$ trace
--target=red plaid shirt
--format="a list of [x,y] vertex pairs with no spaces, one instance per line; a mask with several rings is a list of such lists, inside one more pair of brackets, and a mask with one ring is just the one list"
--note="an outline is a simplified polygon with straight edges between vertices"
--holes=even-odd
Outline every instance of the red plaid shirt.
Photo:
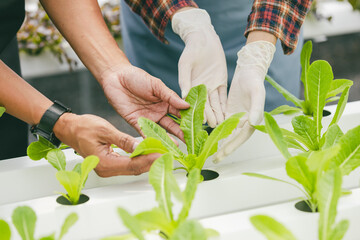
[[[296,47],[301,26],[311,5],[312,0],[254,0],[253,6],[250,14],[248,18],[248,24],[244,35],[247,36],[249,32],[256,30],[266,31],[271,33],[281,40],[283,49],[285,54],[289,54],[293,52]],[[161,41],[167,43],[164,34],[165,28],[171,17],[177,10],[183,7],[197,7],[196,3],[192,0],[125,0],[135,13],[139,14],[154,35]]]

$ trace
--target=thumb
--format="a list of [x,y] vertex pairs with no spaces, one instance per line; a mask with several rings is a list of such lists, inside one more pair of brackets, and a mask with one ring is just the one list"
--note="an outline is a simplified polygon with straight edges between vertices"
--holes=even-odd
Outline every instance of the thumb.
[[139,141],[133,137],[129,135],[116,130],[114,133],[108,136],[108,143],[110,143],[114,144],[120,148],[127,152],[132,153],[136,147],[139,143]]
[[248,120],[251,125],[259,125],[263,118],[264,107],[265,103],[265,89],[260,89],[254,94],[253,94],[251,102],[251,106],[249,112],[249,116]]

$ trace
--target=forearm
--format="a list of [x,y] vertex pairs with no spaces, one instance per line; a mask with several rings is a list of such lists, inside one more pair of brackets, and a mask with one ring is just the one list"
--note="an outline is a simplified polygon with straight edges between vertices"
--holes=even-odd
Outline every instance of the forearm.
[[52,102],[21,78],[7,66],[1,61],[0,62],[0,105],[5,107],[7,113],[31,125],[38,124],[41,118],[44,113],[52,104]]
[[85,65],[99,81],[102,73],[103,72],[113,66],[129,62],[126,56],[118,47],[116,42],[109,31],[103,19],[100,8],[96,0],[40,0],[52,20],[59,30],[67,40]]

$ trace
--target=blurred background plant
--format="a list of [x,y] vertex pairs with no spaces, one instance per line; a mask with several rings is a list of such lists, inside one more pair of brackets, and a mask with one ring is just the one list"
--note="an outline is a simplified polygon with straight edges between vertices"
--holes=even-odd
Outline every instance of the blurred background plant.
[[[309,14],[309,15],[313,16],[318,20],[326,19],[331,22],[332,16],[325,16],[320,13],[318,13],[317,8],[317,3],[325,0],[313,0]],[[336,1],[343,2],[347,2],[351,5],[353,10],[356,11],[360,11],[360,0],[338,0]]]
[[[47,50],[51,52],[58,60],[61,64],[65,62],[69,66],[69,70],[72,71],[77,65],[77,61],[69,56],[66,50],[69,45],[58,30],[56,28],[42,7],[40,3],[38,3],[37,8],[26,11],[26,16],[23,24],[17,35],[19,48],[20,52],[23,52],[31,56],[37,56]],[[111,2],[108,2],[103,4],[101,8],[104,19],[112,35],[117,41],[121,40],[120,16],[120,6]]]

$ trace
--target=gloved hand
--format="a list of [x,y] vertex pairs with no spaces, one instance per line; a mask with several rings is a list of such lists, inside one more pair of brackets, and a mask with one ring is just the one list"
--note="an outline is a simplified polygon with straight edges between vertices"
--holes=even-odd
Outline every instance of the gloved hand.
[[226,104],[227,90],[227,71],[225,55],[220,40],[211,23],[210,17],[205,10],[197,9],[191,9],[176,13],[172,18],[172,28],[174,32],[178,34],[185,43],[185,47],[179,60],[178,66],[179,72],[179,83],[182,93],[182,98],[186,97],[192,87],[202,84],[206,85],[208,92],[208,98],[205,107],[205,122],[207,121],[210,127],[214,127],[223,121]]
[[225,141],[215,157],[215,162],[220,161],[235,150],[251,136],[254,131],[253,125],[258,125],[263,120],[263,116],[265,100],[265,93],[264,80],[276,49],[275,48],[274,44],[266,41],[257,41],[246,44],[238,53],[237,65],[230,89],[226,107],[225,118],[229,118],[232,114],[240,112],[246,112],[246,115],[241,119],[237,128]]

